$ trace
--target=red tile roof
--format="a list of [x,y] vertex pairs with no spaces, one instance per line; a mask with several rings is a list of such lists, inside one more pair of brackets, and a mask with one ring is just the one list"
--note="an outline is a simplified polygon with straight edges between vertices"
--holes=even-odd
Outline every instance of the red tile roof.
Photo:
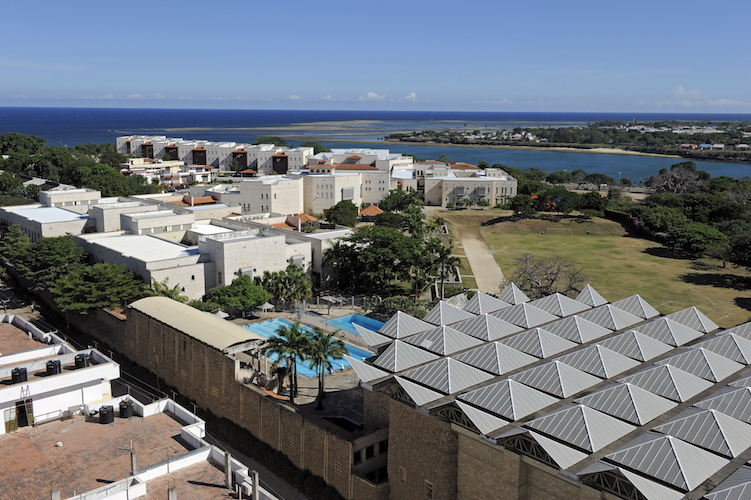
[[301,213],[296,215],[296,217],[300,218],[301,222],[314,222],[318,220],[316,217],[303,213]]
[[384,211],[377,206],[375,205],[371,205],[361,210],[360,209],[360,214],[363,215],[378,215],[383,213]]
[[479,168],[475,165],[464,163],[455,163],[450,165],[451,169],[467,170],[472,169],[477,169]]
[[295,227],[290,225],[285,222],[281,223],[276,223],[272,224],[272,227],[280,229],[290,229],[295,230]]
[[205,148],[199,146],[195,148],[191,151],[205,151]]

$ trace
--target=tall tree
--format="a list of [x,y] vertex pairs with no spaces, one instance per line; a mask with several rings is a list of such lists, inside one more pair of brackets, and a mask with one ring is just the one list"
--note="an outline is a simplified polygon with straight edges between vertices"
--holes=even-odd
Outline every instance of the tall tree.
[[15,266],[24,261],[27,253],[31,246],[31,242],[28,236],[21,230],[20,226],[14,224],[5,232],[0,240],[0,255],[9,261]]
[[128,271],[125,265],[118,265],[102,263],[91,266],[84,266],[74,269],[69,273],[58,278],[50,290],[57,305],[65,313],[70,312],[85,315],[97,308],[112,308],[125,305],[143,297],[147,294],[146,286],[139,277]]
[[333,370],[333,360],[342,359],[347,352],[345,344],[340,340],[334,338],[335,333],[327,333],[318,327],[314,327],[314,331],[307,347],[307,359],[309,360],[311,368],[316,370],[318,377],[318,392],[316,410],[323,410],[323,400],[325,396],[325,374],[327,370],[330,374]]
[[189,300],[187,296],[181,295],[181,288],[179,284],[172,287],[169,286],[169,278],[165,278],[163,282],[158,282],[156,279],[152,279],[151,288],[151,293],[155,296],[163,296],[179,302],[185,303]]
[[[277,328],[275,334],[268,338],[263,350],[266,355],[277,355],[279,359],[273,364],[285,363],[290,384],[290,402],[294,404],[294,398],[298,392],[296,362],[304,360],[308,347],[309,340],[300,327],[299,323],[296,322],[291,326],[281,325]],[[283,381],[280,379],[280,393],[283,389]]]
[[577,265],[572,261],[557,257],[550,259],[536,259],[531,254],[525,253],[516,260],[516,270],[510,281],[514,283],[531,298],[539,298],[556,293],[567,295],[580,292],[586,283],[587,278],[583,268]]
[[357,224],[358,210],[356,205],[348,200],[342,200],[329,209],[326,215],[327,220],[332,223],[346,226],[353,227]]
[[230,285],[224,285],[211,289],[206,297],[206,302],[213,302],[219,304],[224,308],[231,308],[243,312],[251,311],[256,307],[268,301],[270,297],[269,293],[260,286],[254,283],[253,279],[248,275],[244,275],[234,279]]
[[36,292],[50,289],[57,279],[83,266],[86,258],[84,250],[76,246],[72,235],[58,237],[44,238],[32,244],[24,255],[22,261],[18,262],[16,266],[22,276],[32,284],[31,289]]

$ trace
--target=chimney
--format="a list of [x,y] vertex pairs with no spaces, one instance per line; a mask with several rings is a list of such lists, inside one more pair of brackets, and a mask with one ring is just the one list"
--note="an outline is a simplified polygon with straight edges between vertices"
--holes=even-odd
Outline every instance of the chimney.
[[177,496],[176,487],[172,486],[174,487],[169,488],[168,491],[168,500],[177,500]]
[[225,465],[226,485],[227,489],[232,489],[233,483],[232,478],[231,459],[231,455],[227,450],[225,453]]
[[61,500],[61,490],[62,489],[58,488],[51,491],[51,500]]

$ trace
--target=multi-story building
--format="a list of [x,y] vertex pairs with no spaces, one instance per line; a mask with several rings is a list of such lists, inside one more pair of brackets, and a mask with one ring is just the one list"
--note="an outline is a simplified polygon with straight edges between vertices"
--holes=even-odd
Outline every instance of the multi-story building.
[[222,184],[208,188],[199,186],[191,187],[191,193],[199,193],[203,196],[210,196],[220,202],[235,206],[240,206],[243,212],[251,214],[266,213],[272,213],[284,215],[293,215],[303,212],[303,194],[304,186],[302,177],[280,176],[274,175],[265,177],[245,179],[232,184]]

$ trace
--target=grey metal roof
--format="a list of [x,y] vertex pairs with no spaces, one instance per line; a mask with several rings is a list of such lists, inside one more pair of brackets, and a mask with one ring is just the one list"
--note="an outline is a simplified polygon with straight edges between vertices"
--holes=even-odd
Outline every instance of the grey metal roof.
[[590,310],[580,314],[582,318],[589,320],[611,330],[620,330],[632,326],[644,320],[637,316],[617,308],[611,305],[605,305]]
[[403,374],[403,376],[447,394],[458,392],[476,384],[492,379],[492,375],[473,367],[451,358],[443,358],[410,371]]
[[404,342],[423,348],[440,355],[449,355],[482,344],[484,342],[447,326],[443,326],[408,337]]
[[534,431],[526,431],[545,451],[561,469],[566,469],[586,458],[587,454],[584,453],[550,439]]
[[747,387],[734,387],[726,386],[711,396],[695,404],[696,407],[716,410],[746,423],[751,423],[751,388]]
[[499,299],[491,296],[482,292],[478,291],[463,308],[466,311],[476,314],[485,314],[499,310],[510,306],[512,305]]
[[733,333],[742,337],[749,339],[751,339],[751,322],[747,322],[747,323],[739,325],[735,327],[726,330],[722,333]]
[[637,327],[634,330],[672,346],[680,346],[685,344],[702,336],[702,333],[667,317],[663,317]]
[[676,438],[652,432],[648,432],[605,458],[673,485],[685,491],[693,490],[729,462],[728,461],[702,449]]
[[410,345],[402,341],[396,340],[375,360],[374,365],[392,372],[398,372],[438,358],[438,356],[426,351]]
[[575,300],[559,293],[555,293],[533,301],[532,300],[531,305],[552,314],[563,317],[564,316],[568,316],[591,309],[591,306]]
[[737,387],[750,387],[751,389],[751,375],[745,377],[743,377],[734,381],[729,383],[728,385],[730,386]]
[[478,409],[468,404],[459,401],[455,401],[456,404],[472,422],[482,434],[487,435],[491,432],[500,428],[507,424],[507,421],[506,421],[494,416],[487,412]]
[[555,335],[541,328],[535,328],[503,340],[502,341],[505,345],[539,358],[544,358],[552,356],[577,346],[575,343]]
[[527,416],[558,401],[557,399],[513,380],[506,379],[501,381],[458,396],[458,399],[471,403],[513,421]]
[[663,354],[673,349],[673,347],[658,340],[636,331],[632,330],[602,341],[598,344],[636,360],[641,361],[647,361]]
[[652,393],[635,385],[618,383],[578,399],[577,402],[637,425],[643,425],[675,407],[677,403]]
[[684,497],[684,493],[665,486],[640,475],[631,472],[624,468],[609,464],[603,461],[598,461],[578,473],[578,476],[581,478],[587,475],[599,472],[608,471],[619,474],[625,479],[648,500],[679,500]]
[[669,365],[657,365],[621,379],[618,382],[633,384],[653,393],[678,402],[683,402],[712,386],[711,382]]
[[550,394],[560,397],[568,397],[595,385],[602,381],[600,379],[563,363],[558,361],[552,361],[519,373],[512,376],[513,379],[526,385],[533,387]]
[[639,362],[602,346],[595,345],[586,348],[580,349],[571,353],[558,358],[558,360],[568,365],[601,378],[611,378],[640,364]]
[[659,316],[661,314],[645,300],[637,294],[630,297],[612,303],[613,306],[637,316],[643,319],[648,319]]
[[498,342],[492,342],[459,354],[453,356],[453,358],[480,369],[499,375],[512,371],[537,361],[537,358],[512,348]]
[[395,315],[390,318],[377,332],[389,337],[399,339],[425,331],[433,328],[436,326],[413,317],[399,310]]
[[575,300],[579,301],[592,307],[598,307],[604,305],[608,303],[608,301],[594,289],[591,285],[587,284],[584,288],[578,295]]
[[516,305],[527,302],[530,300],[514,283],[511,283],[504,291],[499,297],[499,299],[507,303],[512,305]]
[[497,311],[490,315],[524,328],[533,328],[542,324],[558,319],[558,317],[532,306],[528,303],[523,303]]
[[731,332],[726,331],[722,333],[696,344],[695,347],[701,347],[737,362],[746,365],[751,364],[751,340]]
[[415,402],[416,406],[421,406],[441,398],[443,395],[437,392],[421,386],[397,376],[393,378],[398,382],[413,401]]
[[737,470],[708,493],[703,496],[709,500],[751,500],[751,467],[744,465]]
[[439,301],[423,319],[425,321],[440,326],[447,325],[475,317],[475,315],[464,310],[448,304],[443,301]]
[[700,348],[693,348],[665,359],[656,363],[659,365],[670,365],[715,383],[722,380],[743,368],[742,365],[706,349]]
[[686,309],[667,315],[666,317],[691,328],[704,333],[708,333],[718,329],[719,327],[695,307],[692,306]]
[[568,404],[563,407],[549,414],[527,422],[525,426],[590,452],[594,452],[604,447],[636,429],[636,427],[593,409],[579,404]]
[[393,339],[381,334],[372,331],[361,326],[357,324],[352,323],[356,330],[369,346],[374,347],[381,346],[390,343]]
[[344,357],[357,374],[361,381],[367,383],[390,375],[390,373],[379,369],[347,355],[344,356]]
[[587,320],[579,316],[571,316],[546,325],[545,329],[551,333],[577,343],[585,343],[612,333],[612,330]]
[[522,328],[488,314],[483,314],[476,317],[450,325],[453,328],[477,338],[488,341],[494,341],[522,331]]
[[751,425],[743,422],[725,414],[712,409],[705,409],[694,407],[690,407],[665,423],[654,428],[655,431],[670,435],[708,450],[713,451],[729,458],[736,457],[751,446]]

